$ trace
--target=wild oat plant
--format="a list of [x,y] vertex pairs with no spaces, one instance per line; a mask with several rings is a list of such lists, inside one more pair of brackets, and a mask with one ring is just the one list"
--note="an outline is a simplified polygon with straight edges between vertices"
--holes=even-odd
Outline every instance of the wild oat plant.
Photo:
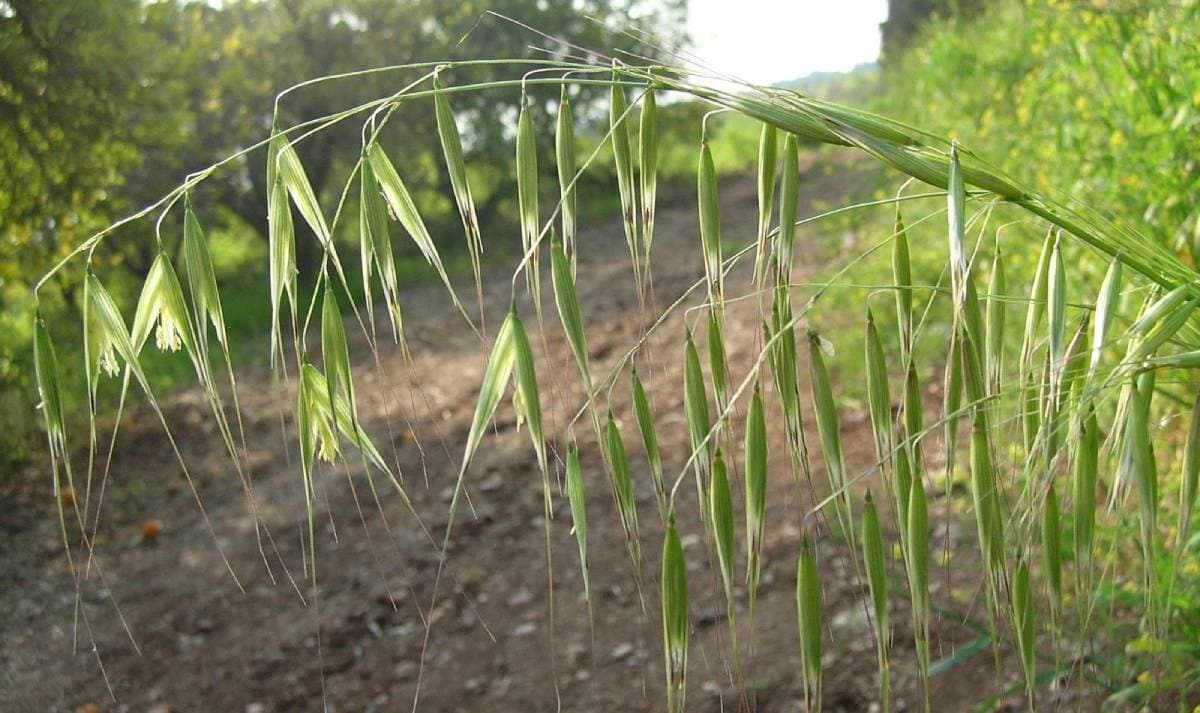
[[[544,504],[546,551],[573,530],[590,621],[593,591],[579,439],[595,437],[644,609],[661,609],[666,708],[685,710],[692,611],[682,532],[701,538],[728,612],[728,657],[738,685],[746,686],[741,657],[754,646],[755,602],[760,580],[769,501],[785,495],[767,471],[768,432],[782,432],[794,481],[803,492],[795,596],[801,682],[809,710],[821,710],[824,668],[823,558],[844,557],[867,606],[877,649],[879,705],[889,711],[895,661],[906,660],[919,674],[920,705],[934,711],[937,676],[956,660],[931,661],[930,629],[952,606],[930,587],[939,574],[939,531],[953,519],[973,521],[979,554],[954,569],[974,573],[981,602],[973,611],[1005,681],[1022,680],[981,705],[1023,695],[1030,709],[1057,709],[1055,692],[1077,684],[1084,709],[1103,700],[1157,708],[1193,706],[1199,681],[1196,611],[1183,583],[1194,566],[1193,510],[1200,471],[1200,396],[1190,396],[1200,364],[1197,274],[1170,249],[1081,204],[1034,190],[961,147],[911,126],[788,91],[720,81],[695,68],[632,64],[595,55],[590,60],[487,61],[511,76],[486,83],[455,83],[472,62],[431,63],[369,70],[416,77],[389,96],[275,131],[261,143],[192,176],[153,205],[80,244],[38,284],[82,262],[82,311],[78,325],[50,325],[36,316],[35,360],[62,537],[78,587],[92,575],[93,532],[83,527],[100,459],[89,457],[82,473],[77,450],[104,455],[96,434],[99,380],[120,380],[118,422],[131,387],[139,390],[176,446],[142,364],[148,341],[189,359],[233,466],[243,479],[241,420],[218,283],[194,199],[201,184],[255,148],[267,148],[271,364],[280,381],[294,384],[300,487],[308,504],[308,577],[316,584],[319,559],[313,484],[315,462],[345,460],[382,475],[412,510],[405,487],[361,423],[345,324],[361,331],[371,350],[390,337],[407,353],[393,242],[411,239],[445,286],[445,297],[479,339],[487,362],[442,538],[424,535],[439,554],[439,582],[472,463],[508,393],[537,458]],[[761,122],[756,240],[744,247],[722,240],[716,165],[705,134],[698,149],[696,246],[705,274],[675,305],[653,312],[651,265],[656,196],[658,102],[696,100]],[[480,90],[521,93],[514,160],[522,253],[512,276],[512,307],[494,332],[482,323],[481,235],[454,110],[455,96]],[[599,370],[590,362],[585,314],[574,287],[579,254],[576,184],[600,154],[611,151],[633,286],[649,319],[613,369]],[[379,138],[398,106],[424,105],[436,124],[481,306],[478,321],[460,298],[392,154]],[[894,197],[809,216],[797,215],[800,146],[818,143],[860,152],[909,179]],[[823,283],[794,283],[797,228],[874,206],[894,213],[894,222]],[[123,314],[91,262],[126,222],[164,217],[182,211],[183,236],[159,234],[157,252],[132,315]],[[341,122],[362,122],[362,149],[331,216],[317,200],[295,147]],[[529,324],[564,331],[585,399],[564,405],[575,418],[549,431]],[[890,280],[848,292],[867,306],[863,342],[854,328],[819,334],[810,327],[831,287],[876,254],[891,257]],[[51,331],[81,329],[89,411],[89,434],[69,434],[59,367]],[[851,471],[843,455],[842,373],[853,374],[863,358],[874,464]],[[676,334],[684,383],[643,382],[636,368],[669,316],[686,310],[685,331]],[[581,87],[608,92],[610,109],[602,140],[589,155],[579,154],[570,99]],[[549,87],[561,94],[552,138],[557,192],[547,194],[529,92]],[[762,328],[746,363],[726,360],[727,307],[756,301]],[[353,292],[333,238],[356,182],[362,293]],[[679,388],[690,452],[668,459],[657,443],[668,423],[649,404]],[[1003,263],[1026,245],[988,221],[1000,209],[1014,213],[1013,223],[1045,235],[1037,265]],[[297,275],[296,240],[315,240],[325,249],[318,274]],[[926,404],[921,380],[944,363],[941,409]],[[753,265],[749,291],[728,294],[726,276],[739,262]],[[942,273],[929,280],[909,259],[940,254]],[[546,258],[555,314],[544,315],[540,295]],[[676,517],[693,482],[700,520]],[[634,413],[613,413],[612,394],[630,388]],[[910,611],[912,639],[896,639],[891,627]],[[646,459],[649,482],[633,481],[630,457]],[[554,500],[566,495],[571,522],[552,519]],[[657,513],[638,512],[638,491],[653,492]],[[1012,311],[1025,311],[1024,330],[1005,332]],[[921,232],[901,218],[901,207],[920,213]],[[67,486],[89,494],[79,502],[56,497]],[[308,82],[354,82],[363,72]],[[565,491],[553,486],[565,466]]]

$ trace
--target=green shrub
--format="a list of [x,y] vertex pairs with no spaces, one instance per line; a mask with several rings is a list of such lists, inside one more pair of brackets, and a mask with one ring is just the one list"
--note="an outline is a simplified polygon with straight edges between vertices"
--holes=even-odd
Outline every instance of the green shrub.
[[1200,191],[1200,57],[1200,2],[1070,2],[1066,0],[999,0],[974,22],[931,21],[918,42],[885,70],[874,105],[887,114],[933,132],[958,139],[1031,184],[1068,195],[1102,209],[1194,261],[1200,248],[1200,210],[1194,198]]

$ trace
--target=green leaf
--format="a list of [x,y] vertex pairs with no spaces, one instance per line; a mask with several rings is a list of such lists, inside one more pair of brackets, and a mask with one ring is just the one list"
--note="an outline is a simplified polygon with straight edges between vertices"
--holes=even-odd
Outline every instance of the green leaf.
[[1084,407],[1086,415],[1080,419],[1079,432],[1072,471],[1072,501],[1073,541],[1075,556],[1076,586],[1076,596],[1080,609],[1081,621],[1086,621],[1092,585],[1092,554],[1096,517],[1096,492],[1098,472],[1099,439],[1098,426],[1094,410],[1089,403]]
[[364,152],[360,165],[360,247],[364,293],[368,313],[373,316],[373,299],[371,289],[371,276],[374,271],[378,272],[395,340],[403,340],[403,326],[399,301],[399,289],[388,223],[387,209],[367,153]]
[[801,552],[798,560],[796,594],[800,644],[806,704],[809,710],[820,710],[822,669],[822,593],[817,571],[812,543],[806,534],[801,543]]
[[296,281],[297,273],[294,231],[290,206],[287,201],[286,189],[281,181],[271,183],[268,205],[269,243],[269,272],[271,292],[272,325],[271,348],[271,363],[273,367],[282,360],[282,329],[280,325],[280,314],[285,294],[288,299],[293,326],[296,320]]
[[[160,349],[173,350],[183,345],[194,358],[198,357],[195,336],[192,328],[193,322],[187,310],[178,278],[165,253],[159,252],[145,278],[136,310],[131,332],[132,345],[138,353],[142,350],[156,322],[160,325],[156,340]],[[202,382],[207,379],[202,375]]]
[[732,499],[724,461],[719,450],[714,455],[712,481],[709,491],[709,519],[712,524],[712,529],[717,552],[720,570],[728,607],[728,616],[732,619],[734,606],[733,595],[734,540],[734,528]]
[[548,463],[545,444],[539,393],[532,350],[525,330],[514,308],[508,318],[515,357],[515,380],[517,392],[520,396],[530,436],[542,473],[547,516],[550,510],[550,493]]
[[488,424],[491,420],[507,386],[512,376],[516,362],[516,350],[513,324],[515,313],[511,311],[498,332],[488,359],[481,385],[465,448],[462,467],[463,474],[472,460]]
[[707,328],[707,340],[715,406],[719,414],[726,413],[728,404],[729,378],[721,319],[716,307],[708,309]]
[[635,417],[637,422],[650,469],[655,493],[659,508],[661,519],[665,527],[669,513],[669,506],[665,484],[663,478],[663,468],[653,416],[645,389],[635,367],[632,371],[632,391]]
[[658,164],[658,122],[655,92],[652,87],[647,89],[643,97],[639,127],[639,155],[642,220],[642,240],[646,268],[649,269],[654,230]]
[[1116,313],[1120,295],[1122,268],[1121,258],[1119,254],[1113,258],[1102,282],[1095,306],[1095,317],[1093,324],[1092,350],[1088,368],[1087,382],[1091,383],[1104,351],[1108,345],[1106,341],[1109,329]]
[[986,320],[985,324],[986,342],[985,358],[986,362],[985,369],[989,385],[990,393],[999,394],[1003,367],[1004,337],[1006,310],[1007,286],[1002,253],[998,245],[993,262],[986,300]]
[[698,173],[698,203],[701,243],[710,297],[722,295],[723,290],[720,224],[716,172],[710,148],[705,138],[701,145]]
[[662,613],[668,713],[682,713],[685,701],[689,627],[687,573],[682,546],[672,516],[663,543],[661,582]]
[[350,412],[352,421],[357,422],[356,410],[348,346],[341,312],[333,289],[326,280],[323,298],[321,325],[321,335],[322,355],[328,384],[329,396],[332,403],[340,394],[344,393]]
[[391,212],[398,220],[412,239],[428,263],[433,266],[449,293],[456,308],[466,319],[466,314],[451,284],[444,267],[439,253],[404,183],[379,143],[372,143],[367,151],[369,162]]
[[[638,542],[638,526],[636,504],[628,458],[622,437],[611,412],[609,412],[604,433],[604,448],[612,479],[613,491],[616,498],[621,524],[629,543]],[[635,563],[639,557],[634,549]]]
[[1065,269],[1061,252],[1060,240],[1056,239],[1053,248],[1049,267],[1047,291],[1049,326],[1049,349],[1051,369],[1051,388],[1054,393],[1058,394],[1065,365],[1066,349],[1066,319],[1065,315],[1066,301],[1066,286]]
[[897,207],[892,246],[892,265],[898,326],[899,330],[902,363],[907,363],[910,357],[912,345],[913,315],[912,285],[910,256],[906,230],[899,207]]
[[710,470],[710,455],[712,446],[708,438],[711,423],[709,413],[706,390],[698,353],[689,330],[686,336],[684,370],[684,409],[686,418],[699,498],[702,505],[706,502],[706,483]]
[[529,255],[529,263],[524,269],[527,285],[535,305],[540,305],[539,251],[535,247],[539,235],[540,218],[538,196],[538,165],[536,139],[527,100],[523,93],[518,121],[516,143],[516,177],[523,252]]
[[871,600],[877,650],[880,681],[880,699],[882,710],[886,711],[890,709],[890,687],[888,667],[888,652],[891,637],[889,619],[886,565],[882,535],[878,517],[870,492],[865,497],[862,519],[862,530],[861,535],[864,561]]
[[785,136],[783,155],[782,175],[780,181],[779,235],[776,247],[776,263],[779,283],[787,283],[790,279],[796,231],[796,222],[798,214],[799,186],[799,151],[796,136],[790,133]]
[[562,245],[556,241],[551,246],[552,281],[556,306],[562,326],[589,396],[593,391],[585,329],[575,287],[572,271]]
[[218,340],[222,345],[228,344],[220,295],[217,284],[209,246],[189,200],[185,200],[185,217],[183,241],[184,264],[196,317],[196,330],[201,342],[206,343],[206,321],[211,321]]
[[846,473],[838,420],[838,414],[829,376],[822,354],[821,340],[817,332],[809,330],[809,346],[810,376],[812,398],[825,465],[838,522],[844,537],[854,547],[854,536],[850,500],[851,496],[847,486]]
[[641,270],[639,265],[637,232],[638,214],[635,195],[632,150],[630,140],[630,122],[627,122],[628,108],[624,90],[615,73],[610,88],[610,129],[626,242],[632,262],[638,295],[642,294]]
[[875,325],[872,313],[868,307],[867,315],[865,343],[866,367],[866,381],[869,411],[874,439],[876,460],[882,466],[890,461],[893,441],[891,404],[885,357],[881,340]]
[[1187,541],[1191,531],[1192,519],[1197,493],[1200,488],[1200,391],[1197,392],[1189,419],[1189,427],[1184,449],[1181,473],[1180,512],[1178,540],[1182,543]]
[[65,448],[65,424],[63,413],[59,371],[55,349],[43,317],[39,309],[34,318],[35,337],[34,342],[34,357],[35,375],[42,412],[51,446],[52,456],[59,458],[68,457]]
[[1042,514],[1042,544],[1046,579],[1049,586],[1051,615],[1056,618],[1062,606],[1062,580],[1060,514],[1058,499],[1053,482],[1048,487]]
[[907,566],[919,671],[923,690],[928,700],[928,682],[930,661],[929,638],[929,586],[927,501],[922,477],[918,475],[912,478],[907,505],[907,523],[908,547]]
[[[445,92],[439,91],[434,94],[436,123],[453,193],[466,236],[466,241],[476,279],[480,279],[480,256],[483,250],[480,230],[466,168],[462,144],[456,121]],[[435,74],[433,88],[441,90],[440,79]]]
[[567,85],[564,84],[561,89],[559,108],[556,120],[555,147],[556,153],[556,166],[560,192],[562,233],[565,252],[569,260],[573,277],[577,261],[576,233],[577,229],[577,197],[575,185],[576,175],[575,142],[572,109],[568,98]]
[[744,447],[745,511],[747,566],[746,578],[748,593],[749,610],[752,615],[761,569],[765,515],[767,480],[767,460],[768,450],[764,408],[759,386],[756,382],[747,417]]
[[566,466],[567,493],[572,519],[573,528],[577,541],[585,596],[590,608],[591,604],[587,533],[586,505],[584,484],[576,442],[572,439],[568,444],[568,450]]
[[298,209],[322,245],[330,255],[333,262],[338,262],[331,241],[331,234],[307,175],[291,143],[281,142],[275,159],[278,176]]
[[1153,393],[1151,374],[1147,373],[1131,380],[1131,403],[1126,412],[1125,441],[1129,456],[1129,476],[1137,492],[1144,567],[1144,584],[1146,588],[1147,606],[1148,612],[1152,594],[1153,570],[1157,545],[1158,485],[1157,469],[1148,424],[1150,405]]
[[1028,567],[1023,557],[1018,560],[1013,581],[1013,614],[1014,630],[1017,641],[1017,648],[1026,684],[1027,695],[1032,703],[1036,682],[1035,633],[1033,601]]
[[759,212],[755,266],[755,287],[762,289],[766,263],[769,253],[768,239],[773,208],[775,182],[777,170],[778,151],[777,144],[777,129],[772,125],[764,123],[761,128],[758,149],[757,191]]
[[966,299],[966,283],[969,272],[967,249],[965,243],[965,190],[956,147],[952,147],[950,154],[947,194],[947,214],[949,225],[949,251],[950,271],[952,280],[956,312],[961,309]]

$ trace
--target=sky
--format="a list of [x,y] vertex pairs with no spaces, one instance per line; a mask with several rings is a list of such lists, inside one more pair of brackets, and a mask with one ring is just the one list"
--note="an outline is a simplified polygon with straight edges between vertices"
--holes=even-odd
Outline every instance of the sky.
[[757,84],[766,84],[801,77],[816,71],[846,71],[861,63],[876,60],[879,50],[879,25],[887,17],[887,0],[690,0],[688,26],[695,48],[695,54],[715,69]]

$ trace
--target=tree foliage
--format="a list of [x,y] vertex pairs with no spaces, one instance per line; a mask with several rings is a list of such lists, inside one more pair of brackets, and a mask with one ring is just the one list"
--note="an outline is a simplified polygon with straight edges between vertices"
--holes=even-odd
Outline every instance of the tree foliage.
[[1021,173],[1042,187],[1052,186],[1113,212],[1181,254],[1200,257],[1200,215],[1194,199],[1200,189],[1200,165],[1195,158],[1200,119],[1200,7],[1198,3],[1075,3],[1059,1],[995,3],[977,22],[963,24],[938,19],[926,27],[919,45],[888,69],[878,107],[929,129],[958,137],[996,158],[1002,168]]
[[[666,28],[682,26],[683,3],[678,0],[518,0],[447,2],[439,0],[232,0],[221,3],[179,0],[144,3],[133,0],[0,0],[0,328],[0,419],[4,434],[20,434],[2,450],[16,457],[25,450],[25,429],[5,421],[24,412],[32,397],[29,319],[33,306],[28,284],[89,235],[158,198],[165,188],[270,134],[276,92],[311,78],[438,57],[448,60],[545,57],[531,47],[528,31],[484,14],[488,10],[537,26],[556,28],[559,38],[587,47],[620,47],[651,56],[659,50],[620,31],[631,22]],[[472,94],[455,99],[469,161],[485,180],[477,180],[482,223],[514,219],[503,200],[512,175],[504,165],[511,153],[511,137],[496,116],[515,115],[516,99],[509,93]],[[265,149],[247,154],[206,182],[201,190],[206,224],[232,233],[250,255],[265,254],[266,216]],[[441,169],[437,135],[427,121],[406,121],[404,107],[389,128],[388,141],[405,148],[401,161],[418,200],[434,204],[428,212],[435,234],[454,235],[455,212],[445,200],[450,178]],[[409,70],[366,75],[353,82],[321,82],[288,94],[279,104],[278,121],[291,125],[398,90],[420,74]],[[338,126],[303,143],[299,152],[319,200],[332,202],[360,142],[357,128]],[[127,226],[102,259],[134,275],[146,271],[156,254],[152,223]],[[78,308],[77,273],[68,270],[40,293],[43,311]],[[302,240],[297,260],[306,268],[320,258],[315,241]],[[456,72],[457,80],[486,80],[498,70],[491,65]],[[575,100],[583,121],[598,121],[589,94]],[[131,287],[114,286],[117,299],[132,299]],[[265,272],[265,259],[248,266],[252,272]],[[535,118],[544,124],[550,114],[541,110]]]

